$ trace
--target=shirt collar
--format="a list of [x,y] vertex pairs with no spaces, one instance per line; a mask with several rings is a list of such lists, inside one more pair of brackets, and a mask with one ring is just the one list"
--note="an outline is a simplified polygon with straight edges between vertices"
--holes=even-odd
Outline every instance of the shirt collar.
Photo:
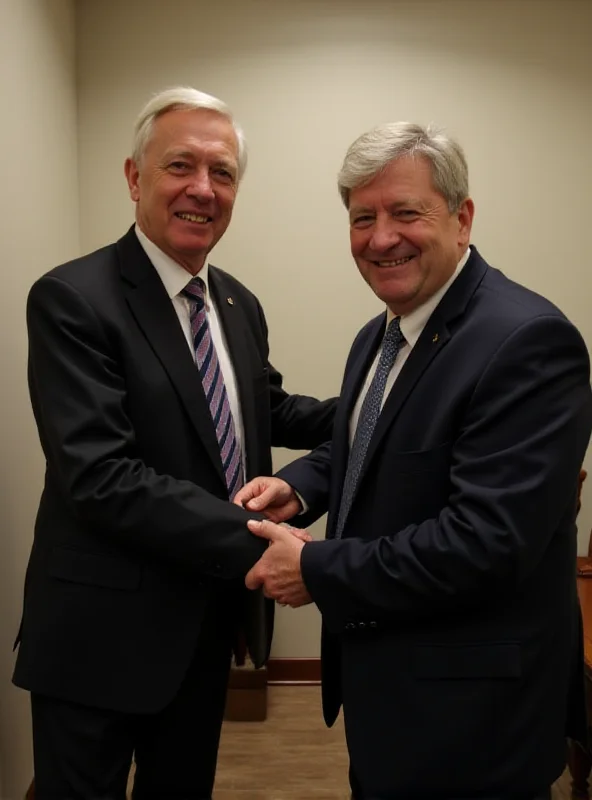
[[[400,327],[402,333],[410,347],[414,346],[419,338],[431,315],[448,289],[456,279],[467,262],[471,252],[469,247],[457,265],[455,271],[443,286],[423,304],[408,314],[400,317]],[[387,326],[396,316],[391,310],[387,308]]]
[[[193,277],[179,264],[151,241],[136,224],[135,231],[139,241],[158,274],[168,295],[171,300],[182,292]],[[209,265],[207,260],[198,274],[204,282],[206,288],[205,297],[207,306],[209,295]]]

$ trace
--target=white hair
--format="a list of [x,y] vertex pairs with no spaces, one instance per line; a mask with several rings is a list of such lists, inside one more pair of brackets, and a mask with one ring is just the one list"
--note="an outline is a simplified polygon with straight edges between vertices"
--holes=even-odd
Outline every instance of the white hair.
[[367,184],[392,161],[405,156],[423,157],[430,163],[434,188],[446,199],[450,213],[456,213],[469,194],[468,169],[464,152],[459,144],[440,129],[430,124],[426,127],[411,122],[394,122],[380,125],[361,135],[349,148],[338,176],[338,188],[345,206],[349,208],[349,198],[351,190]]
[[183,109],[191,110],[206,109],[214,111],[224,117],[232,124],[238,142],[238,178],[241,179],[245,171],[247,163],[247,148],[245,136],[241,127],[234,119],[229,107],[221,100],[213,96],[190,87],[181,86],[166,89],[154,95],[144,107],[138,116],[135,123],[132,150],[132,158],[136,163],[140,162],[152,133],[154,121],[159,116],[169,111]]

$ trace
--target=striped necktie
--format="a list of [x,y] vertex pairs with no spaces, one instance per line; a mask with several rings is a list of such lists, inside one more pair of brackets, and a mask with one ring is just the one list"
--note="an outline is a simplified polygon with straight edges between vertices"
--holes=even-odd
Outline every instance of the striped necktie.
[[389,323],[383,338],[379,360],[376,370],[365,398],[363,402],[350,453],[342,494],[335,534],[335,538],[341,538],[347,517],[350,511],[370,441],[379,417],[384,393],[388,376],[394,364],[397,355],[405,340],[400,328],[400,318],[396,317]]
[[235,427],[221,369],[212,338],[205,307],[205,285],[201,277],[194,277],[182,292],[188,298],[190,305],[190,319],[193,343],[197,365],[212,418],[219,446],[229,496],[231,500],[243,484],[243,474],[240,445],[236,437]]

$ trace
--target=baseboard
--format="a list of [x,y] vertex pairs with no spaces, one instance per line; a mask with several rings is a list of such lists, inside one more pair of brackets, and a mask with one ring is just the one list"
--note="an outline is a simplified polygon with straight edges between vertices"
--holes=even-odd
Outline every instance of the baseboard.
[[320,684],[321,678],[321,665],[320,658],[275,658],[271,657],[267,664],[267,680],[268,684],[277,685],[291,684],[296,685],[316,685]]

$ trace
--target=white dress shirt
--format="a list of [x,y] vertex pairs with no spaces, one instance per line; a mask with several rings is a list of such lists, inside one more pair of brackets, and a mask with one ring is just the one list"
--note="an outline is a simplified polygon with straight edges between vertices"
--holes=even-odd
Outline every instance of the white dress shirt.
[[[399,351],[387,380],[381,406],[381,410],[401,371],[405,362],[419,338],[431,315],[448,289],[460,273],[470,256],[470,247],[467,250],[459,262],[453,274],[443,286],[423,304],[408,314],[400,317],[400,326],[405,342]],[[369,370],[355,405],[350,419],[349,436],[350,447],[351,447],[358,423],[362,405],[376,371],[382,347],[380,348]],[[387,308],[386,327],[396,316]]]
[[[193,277],[190,273],[154,244],[136,224],[135,232],[143,248],[158,274],[173,305],[194,361],[196,360],[190,321],[190,301],[181,293]],[[234,424],[236,438],[241,449],[243,472],[245,468],[244,431],[236,378],[224,332],[220,324],[219,318],[209,290],[209,266],[207,261],[198,274],[205,284],[206,313],[213,342],[223,376]]]

